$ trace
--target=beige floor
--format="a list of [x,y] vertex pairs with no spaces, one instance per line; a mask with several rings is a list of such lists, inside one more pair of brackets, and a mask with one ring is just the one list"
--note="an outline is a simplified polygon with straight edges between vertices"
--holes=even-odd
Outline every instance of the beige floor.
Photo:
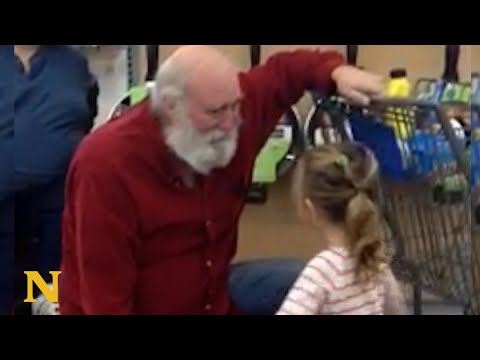
[[238,259],[246,259],[277,256],[292,256],[308,259],[322,248],[315,231],[311,227],[301,223],[297,218],[290,198],[289,185],[290,179],[286,178],[273,186],[269,190],[269,201],[264,205],[248,205],[244,212],[241,220]]

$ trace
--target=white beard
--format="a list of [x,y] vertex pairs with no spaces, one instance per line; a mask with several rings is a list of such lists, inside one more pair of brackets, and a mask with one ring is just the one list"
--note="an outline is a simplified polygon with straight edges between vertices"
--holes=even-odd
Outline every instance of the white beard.
[[234,156],[237,149],[239,128],[237,127],[228,135],[220,131],[213,131],[206,134],[202,134],[197,131],[183,111],[179,111],[172,124],[165,128],[165,139],[166,143],[176,154],[181,159],[191,166],[194,170],[203,175],[209,175],[213,169],[226,167],[230,162]]

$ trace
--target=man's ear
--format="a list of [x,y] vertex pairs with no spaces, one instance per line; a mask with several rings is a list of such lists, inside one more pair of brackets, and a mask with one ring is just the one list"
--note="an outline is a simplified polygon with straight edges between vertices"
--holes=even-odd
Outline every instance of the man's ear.
[[173,112],[176,108],[178,103],[178,98],[167,93],[168,94],[164,94],[163,97],[162,102],[164,105],[165,110],[169,113]]

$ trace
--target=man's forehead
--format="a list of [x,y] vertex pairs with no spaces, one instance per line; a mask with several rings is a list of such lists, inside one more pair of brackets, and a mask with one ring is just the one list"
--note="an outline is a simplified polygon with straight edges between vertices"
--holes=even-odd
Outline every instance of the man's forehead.
[[203,81],[197,81],[192,84],[192,95],[200,101],[203,105],[210,107],[220,106],[231,103],[238,100],[241,96],[238,75],[233,72],[226,72],[223,74],[217,72],[213,72],[211,76],[204,77]]

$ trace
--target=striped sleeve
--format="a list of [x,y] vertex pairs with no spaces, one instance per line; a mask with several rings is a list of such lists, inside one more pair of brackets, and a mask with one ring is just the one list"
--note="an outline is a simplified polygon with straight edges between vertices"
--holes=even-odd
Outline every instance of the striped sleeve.
[[278,312],[277,315],[316,315],[320,313],[323,305],[327,297],[328,289],[328,279],[326,279],[325,274],[317,258],[309,263],[302,272],[297,280],[289,292]]

